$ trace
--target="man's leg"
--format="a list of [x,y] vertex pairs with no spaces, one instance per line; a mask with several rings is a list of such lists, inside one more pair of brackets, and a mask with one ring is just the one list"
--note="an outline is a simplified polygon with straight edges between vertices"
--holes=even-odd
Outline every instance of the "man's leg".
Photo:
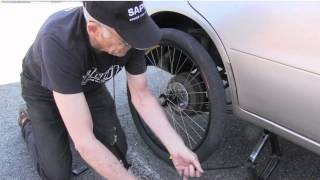
[[110,94],[104,85],[103,87],[94,90],[85,94],[90,110],[92,116],[94,127],[93,126],[95,136],[120,160],[123,162],[125,167],[128,168],[128,165],[126,159],[127,148],[127,144],[125,134],[120,124],[119,120],[117,116],[114,102]]
[[59,180],[66,180],[70,179],[71,175],[72,157],[69,145],[68,133],[67,132],[54,101],[50,98],[42,96],[34,96],[37,90],[28,89],[27,81],[22,84],[22,91],[27,107],[28,117],[31,121],[26,122],[22,128],[22,132],[29,151],[36,165],[37,170],[42,179]]

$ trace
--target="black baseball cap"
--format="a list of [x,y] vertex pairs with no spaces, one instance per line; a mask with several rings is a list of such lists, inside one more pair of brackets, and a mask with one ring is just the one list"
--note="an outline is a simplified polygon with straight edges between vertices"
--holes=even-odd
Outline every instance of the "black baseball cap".
[[97,20],[102,23],[115,29],[120,36],[128,43],[134,48],[144,49],[153,46],[161,40],[162,34],[160,29],[146,12],[144,5],[142,1],[88,1],[84,2],[84,6],[90,15]]

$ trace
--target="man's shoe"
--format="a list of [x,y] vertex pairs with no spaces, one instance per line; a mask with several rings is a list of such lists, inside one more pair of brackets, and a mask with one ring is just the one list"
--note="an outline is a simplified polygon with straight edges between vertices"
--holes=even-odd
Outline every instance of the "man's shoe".
[[19,113],[17,119],[18,124],[20,128],[24,127],[24,125],[30,121],[27,110],[27,107],[24,105],[22,105],[19,110]]

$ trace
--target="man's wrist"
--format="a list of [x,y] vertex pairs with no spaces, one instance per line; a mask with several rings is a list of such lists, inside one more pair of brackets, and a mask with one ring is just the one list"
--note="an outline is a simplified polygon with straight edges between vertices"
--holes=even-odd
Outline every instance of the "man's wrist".
[[174,155],[175,155],[182,149],[186,148],[186,147],[183,141],[181,139],[181,141],[177,143],[173,143],[169,145],[171,146],[167,148],[168,151],[171,156]]

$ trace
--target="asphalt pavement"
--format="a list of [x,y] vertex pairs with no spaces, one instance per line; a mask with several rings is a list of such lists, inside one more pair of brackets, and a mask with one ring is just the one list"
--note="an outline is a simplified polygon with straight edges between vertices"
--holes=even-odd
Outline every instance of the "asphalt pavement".
[[[17,124],[16,119],[18,108],[23,102],[20,95],[21,91],[19,82],[2,85],[0,87],[0,125],[1,129],[0,134],[0,160],[0,179],[15,179],[19,180],[26,179],[39,179],[29,155]],[[117,112],[127,136],[129,148],[128,157],[129,161],[133,164],[131,171],[140,179],[172,180],[179,179],[174,170],[165,163],[157,158],[147,147],[139,135],[133,123],[127,102],[125,79],[125,73],[121,72],[117,77],[116,81],[116,88]],[[258,139],[261,132],[260,129],[236,118],[231,113],[226,121],[228,126],[228,131],[224,138],[220,147],[212,155],[209,160],[202,164],[206,167],[215,167],[230,166],[240,164],[244,162]],[[320,178],[320,157],[313,153],[282,139],[280,139],[283,156],[278,167],[272,175],[270,179],[279,180],[315,180]],[[245,168],[235,168],[237,169],[216,170],[208,171],[199,179],[206,180],[210,180],[215,179],[220,180],[231,180],[248,179],[248,175]],[[74,177],[74,179],[103,179],[96,173],[90,169],[78,177]],[[266,148],[259,159],[259,162],[263,164],[270,152],[270,148]],[[74,167],[81,165],[83,162],[79,156],[74,152]],[[111,82],[106,85],[111,90]],[[261,170],[261,165],[258,164]]]

